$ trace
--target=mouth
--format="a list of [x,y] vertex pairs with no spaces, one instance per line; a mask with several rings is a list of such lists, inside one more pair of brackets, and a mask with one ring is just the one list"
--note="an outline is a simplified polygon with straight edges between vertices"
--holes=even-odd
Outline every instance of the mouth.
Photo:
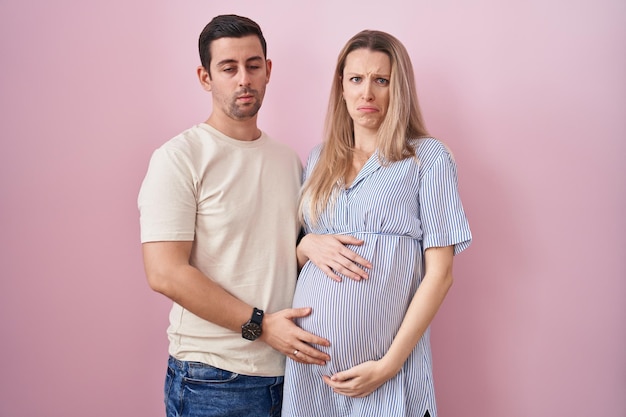
[[236,98],[238,101],[249,102],[254,100],[255,98],[255,96],[251,94],[244,94],[236,97]]
[[356,108],[358,109],[356,110],[367,113],[377,112],[379,111],[378,108],[370,106],[361,106]]

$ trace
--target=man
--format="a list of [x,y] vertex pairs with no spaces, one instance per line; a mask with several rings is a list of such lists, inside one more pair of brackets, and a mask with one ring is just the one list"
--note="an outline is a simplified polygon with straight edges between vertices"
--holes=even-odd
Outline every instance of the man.
[[297,271],[295,246],[299,228],[296,213],[301,171],[300,159],[291,149],[273,140],[257,127],[257,119],[273,64],[266,58],[266,42],[258,25],[248,18],[232,15],[216,16],[204,29],[199,38],[201,65],[196,71],[202,87],[212,94],[212,111],[208,119],[173,138],[154,152],[138,198],[141,220],[141,237],[146,274],[150,287],[173,301],[168,330],[170,357],[165,387],[167,416],[280,416],[285,354],[300,362],[322,364],[330,358],[310,345],[329,345],[328,341],[301,330],[291,320],[310,314],[310,309],[290,309]]

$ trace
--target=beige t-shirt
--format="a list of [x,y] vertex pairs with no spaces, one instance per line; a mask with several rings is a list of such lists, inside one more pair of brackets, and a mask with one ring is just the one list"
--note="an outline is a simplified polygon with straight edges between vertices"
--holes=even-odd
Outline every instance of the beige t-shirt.
[[[258,140],[247,142],[229,138],[207,124],[199,124],[168,141],[154,152],[138,197],[142,243],[157,241],[194,241],[190,263],[239,299],[266,312],[274,312],[291,306],[297,272],[295,248],[298,229],[296,214],[302,166],[295,151],[263,134]],[[245,375],[275,376],[284,375],[284,356],[259,340],[253,342],[243,339],[240,332],[234,332],[201,319],[174,302],[170,313],[169,338],[169,354],[180,360],[200,362]]]

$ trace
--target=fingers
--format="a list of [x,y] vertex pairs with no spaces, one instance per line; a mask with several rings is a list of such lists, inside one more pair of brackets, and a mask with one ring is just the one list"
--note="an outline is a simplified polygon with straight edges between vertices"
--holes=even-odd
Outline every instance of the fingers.
[[307,259],[311,261],[330,278],[336,281],[342,281],[339,274],[355,280],[366,279],[369,277],[367,270],[372,268],[372,263],[345,245],[353,245],[358,246],[363,245],[364,241],[353,236],[347,235],[322,235],[308,234],[301,242],[298,246],[299,255],[303,259]]
[[300,308],[295,308],[287,309],[283,310],[284,313],[286,318],[290,319],[299,318],[305,317],[311,314],[313,308],[309,307],[302,307]]
[[330,347],[330,341],[312,334],[301,329],[297,336],[297,340],[293,342],[291,352],[287,352],[287,356],[289,356],[294,360],[302,363],[306,363],[322,365],[327,364],[325,363],[331,359],[329,355],[313,347],[314,345]]
[[339,260],[334,259],[335,263],[332,267],[336,273],[340,273],[352,279],[358,280],[363,279],[367,279],[369,276],[367,272],[363,268],[371,269],[373,264],[354,251],[344,245],[362,245],[364,241],[349,235],[335,235],[333,236],[341,245],[336,250],[339,255]]
[[350,383],[352,381],[339,381],[335,379],[336,375],[331,377],[324,375],[322,377],[324,382],[330,387],[332,388],[334,392],[340,394],[348,396],[354,396],[354,390]]
[[387,381],[392,375],[385,375],[381,370],[381,363],[378,361],[367,361],[353,367],[337,373],[331,376],[324,376],[324,382],[333,389],[336,393],[352,397],[361,397],[369,395]]
[[346,258],[354,263],[361,265],[366,268],[370,269],[372,266],[371,262],[361,256],[360,255],[344,246],[340,251],[340,254]]
[[322,359],[318,359],[308,354],[304,351],[298,349],[294,349],[290,354],[287,354],[291,359],[297,362],[308,364],[325,365],[326,361]]
[[337,383],[347,381],[356,377],[359,374],[351,374],[351,370],[347,370],[345,371],[339,372],[335,374],[330,377],[330,380]]
[[297,341],[293,343],[294,349],[291,353],[291,358],[299,362],[324,365],[330,360],[330,356],[326,353],[314,347],[315,345],[319,346],[330,347],[330,342],[328,340],[305,331],[300,328],[297,337]]
[[326,339],[313,334],[306,331],[298,327],[298,330],[296,336],[300,343],[294,344],[294,348],[306,353],[307,355],[322,359],[328,360],[329,359],[328,355],[312,347],[312,345],[316,345],[326,347],[330,347],[330,341]]
[[[338,273],[355,280],[368,279],[369,277],[368,273],[356,264],[345,257],[341,259],[341,262],[334,262],[331,264],[334,275],[339,279],[334,279],[339,281],[342,279],[336,274]],[[334,278],[327,273],[326,273],[329,277]]]
[[306,344],[302,343],[297,345],[302,349],[294,349],[289,353],[286,354],[293,360],[301,363],[310,364],[324,365],[330,360],[330,356]]
[[320,265],[319,267],[328,277],[337,282],[341,282],[341,277],[335,273],[331,267],[324,265]]
[[326,347],[330,347],[330,341],[321,337],[315,335],[307,332],[301,329],[302,334],[298,338],[306,344],[307,348],[302,350],[313,356],[319,357],[319,355],[312,352],[318,352],[325,357],[327,357],[327,355],[320,352],[316,349],[313,348],[309,345],[317,345]]
[[345,245],[352,245],[361,246],[364,242],[364,240],[355,237],[350,235],[346,235],[338,234],[337,235],[333,235],[338,241]]
[[361,387],[356,382],[354,378],[343,378],[339,379],[337,374],[330,377],[324,375],[323,380],[328,386],[332,388],[335,393],[354,398],[363,397],[368,395],[374,390],[363,387]]
[[302,329],[295,324],[293,319],[309,315],[313,310],[309,307],[295,308],[282,310],[278,312],[266,314],[263,333],[261,337],[263,341],[267,343],[278,351],[299,362],[323,365],[330,359],[329,355],[315,348],[314,345],[321,346],[330,346],[330,342],[326,339],[317,336]]

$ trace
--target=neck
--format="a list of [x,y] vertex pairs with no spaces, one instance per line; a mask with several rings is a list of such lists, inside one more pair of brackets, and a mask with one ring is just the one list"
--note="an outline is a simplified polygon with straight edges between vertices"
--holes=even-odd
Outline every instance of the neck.
[[244,120],[236,120],[229,118],[220,118],[213,112],[205,122],[205,123],[213,127],[227,136],[237,140],[246,141],[252,141],[257,139],[261,136],[261,132],[257,126],[256,121],[256,114],[254,117]]
[[378,139],[376,133],[370,134],[357,134],[355,131],[354,146],[354,150],[355,154],[359,154],[364,155],[368,157],[372,155],[377,148],[377,141]]

